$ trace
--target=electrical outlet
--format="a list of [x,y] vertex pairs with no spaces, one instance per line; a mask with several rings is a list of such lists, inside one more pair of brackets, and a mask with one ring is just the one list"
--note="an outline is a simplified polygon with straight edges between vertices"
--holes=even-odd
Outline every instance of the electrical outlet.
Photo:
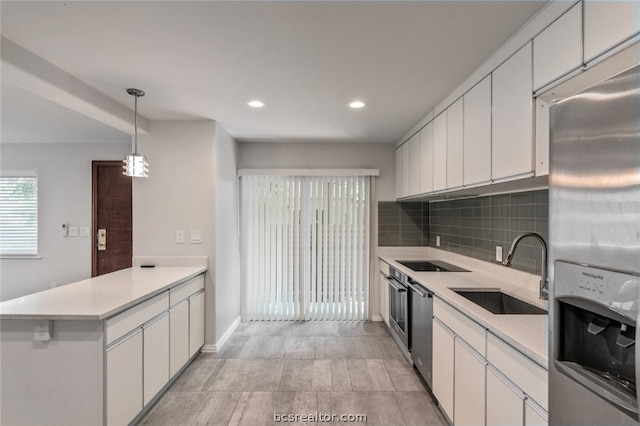
[[496,250],[495,259],[497,262],[502,262],[503,260],[503,250],[502,246],[496,246]]
[[175,235],[175,242],[178,244],[183,244],[185,241],[185,232],[182,230],[176,230]]
[[202,230],[191,230],[190,233],[190,243],[193,244],[202,244],[203,240],[203,235]]
[[436,246],[439,247],[440,247],[440,236],[436,236]]
[[88,227],[80,227],[80,236],[83,237],[89,237],[90,235],[90,228]]
[[53,322],[49,320],[38,320],[34,328],[34,341],[47,341],[51,340]]
[[69,226],[68,229],[69,237],[78,237],[79,235],[79,228],[76,226]]

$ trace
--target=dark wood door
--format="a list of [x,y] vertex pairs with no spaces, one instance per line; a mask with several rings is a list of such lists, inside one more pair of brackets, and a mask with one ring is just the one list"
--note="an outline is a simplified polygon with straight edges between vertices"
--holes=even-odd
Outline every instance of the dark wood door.
[[[93,213],[92,226],[92,277],[131,267],[132,263],[132,178],[123,174],[122,161],[93,161],[92,190]],[[104,233],[106,237],[102,248],[98,247],[98,232]]]

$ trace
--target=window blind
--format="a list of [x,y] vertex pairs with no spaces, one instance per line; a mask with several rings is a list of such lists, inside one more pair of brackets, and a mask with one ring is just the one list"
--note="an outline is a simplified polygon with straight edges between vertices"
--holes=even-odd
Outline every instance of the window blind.
[[370,176],[305,177],[295,176],[242,175],[241,180],[241,214],[243,249],[243,318],[249,320],[364,320],[368,318],[369,246],[369,194]]
[[3,171],[0,177],[0,255],[7,255],[26,256],[37,255],[38,225],[38,188],[37,175],[35,171]]

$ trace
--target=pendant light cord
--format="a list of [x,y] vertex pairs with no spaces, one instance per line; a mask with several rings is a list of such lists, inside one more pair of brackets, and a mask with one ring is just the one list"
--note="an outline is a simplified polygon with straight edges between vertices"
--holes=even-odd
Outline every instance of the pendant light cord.
[[136,156],[137,154],[137,138],[138,134],[137,127],[137,106],[139,94],[135,94],[135,98],[134,117],[134,126],[135,130],[134,145],[134,152]]

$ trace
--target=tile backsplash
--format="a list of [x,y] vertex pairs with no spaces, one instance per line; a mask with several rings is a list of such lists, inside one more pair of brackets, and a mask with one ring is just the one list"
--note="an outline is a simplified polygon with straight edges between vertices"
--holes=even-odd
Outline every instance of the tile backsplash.
[[[537,232],[548,242],[548,190],[533,191],[446,201],[416,202],[382,202],[378,203],[379,215],[378,239],[381,246],[436,246],[436,236],[440,237],[440,249],[457,253],[487,261],[495,261],[496,246],[501,246],[505,257],[513,239],[517,234],[527,231]],[[531,273],[540,274],[541,248],[534,238],[525,238],[519,245],[511,267]]]
[[429,202],[378,202],[378,246],[429,246]]

